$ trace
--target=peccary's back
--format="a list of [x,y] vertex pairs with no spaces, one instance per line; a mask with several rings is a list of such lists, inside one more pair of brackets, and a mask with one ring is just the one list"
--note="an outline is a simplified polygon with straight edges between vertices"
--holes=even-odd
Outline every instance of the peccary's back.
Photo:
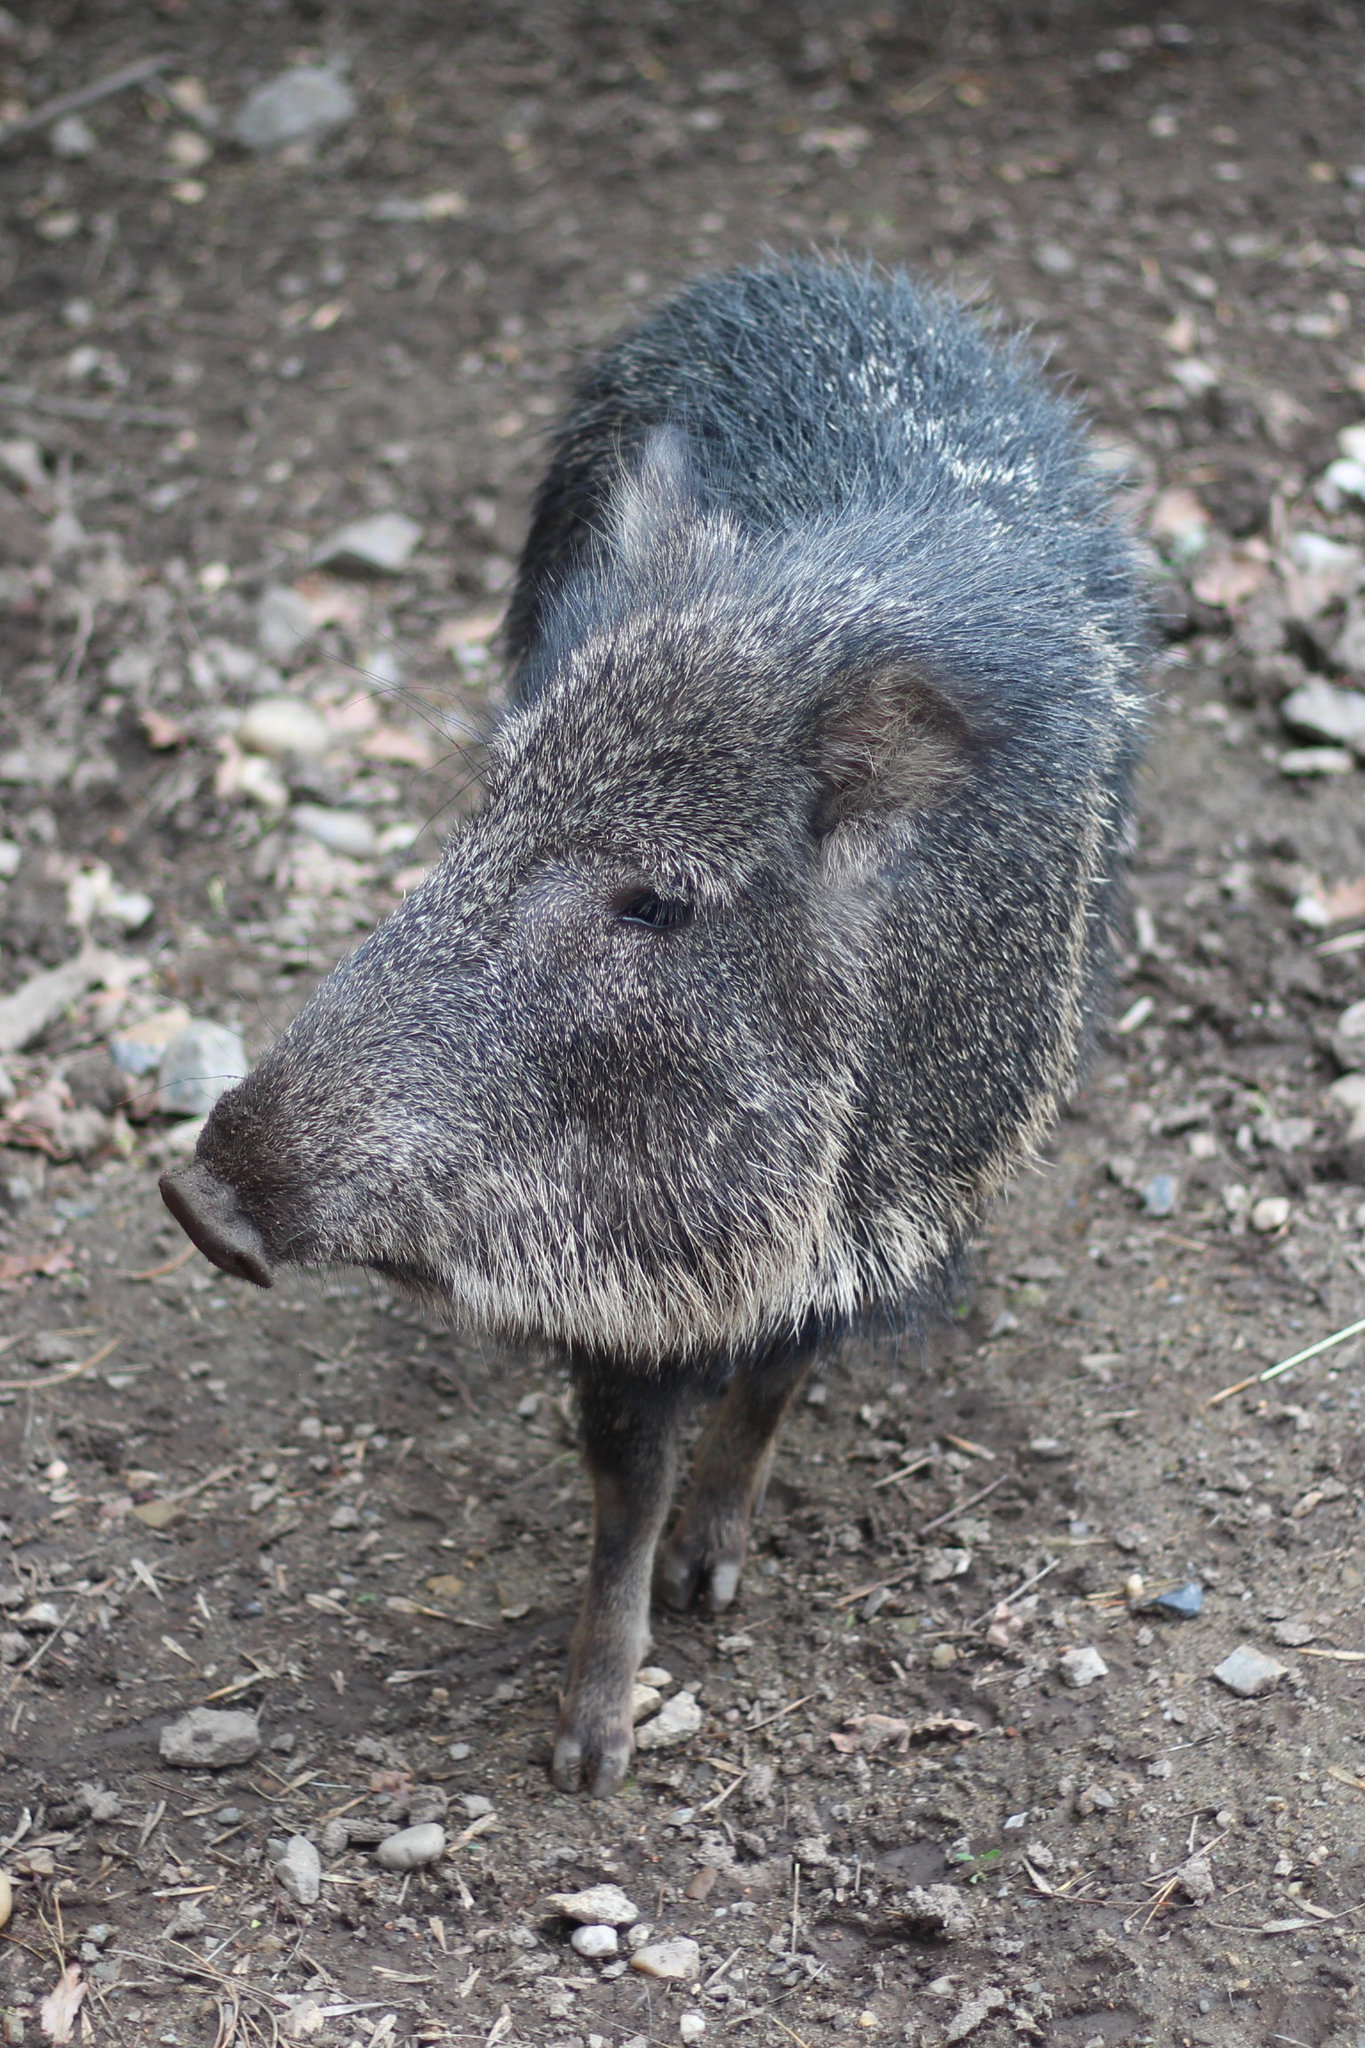
[[539,492],[506,627],[511,652],[519,659],[531,645],[556,592],[601,556],[609,505],[653,428],[681,427],[698,464],[700,492],[754,534],[884,512],[930,539],[966,498],[1011,530],[1028,554],[1054,562],[1107,629],[1131,636],[1134,624],[1129,566],[1108,518],[1107,494],[1087,467],[1071,411],[1044,387],[1034,365],[1016,346],[992,344],[955,304],[907,280],[845,263],[806,262],[703,279],[606,352],[581,383],[554,444],[551,465]]

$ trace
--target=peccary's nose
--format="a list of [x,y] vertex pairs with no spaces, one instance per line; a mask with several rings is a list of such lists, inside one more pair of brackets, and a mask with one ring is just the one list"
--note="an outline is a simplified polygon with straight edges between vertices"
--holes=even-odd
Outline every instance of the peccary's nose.
[[221,1270],[265,1289],[273,1286],[273,1274],[255,1226],[239,1207],[235,1191],[215,1178],[202,1164],[195,1161],[162,1176],[158,1185],[165,1205],[197,1247]]

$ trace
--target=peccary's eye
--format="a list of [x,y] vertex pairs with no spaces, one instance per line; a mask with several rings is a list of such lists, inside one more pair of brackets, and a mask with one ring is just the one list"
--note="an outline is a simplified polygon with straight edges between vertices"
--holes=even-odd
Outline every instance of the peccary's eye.
[[643,927],[653,931],[662,931],[676,928],[687,922],[691,915],[691,906],[680,900],[662,897],[652,890],[637,890],[624,898],[617,906],[617,916],[622,922]]

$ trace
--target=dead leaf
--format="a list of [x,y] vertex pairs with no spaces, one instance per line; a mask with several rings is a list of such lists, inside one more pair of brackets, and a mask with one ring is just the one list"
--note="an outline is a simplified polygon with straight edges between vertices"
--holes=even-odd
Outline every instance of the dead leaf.
[[9,1289],[17,1287],[33,1276],[54,1277],[69,1269],[73,1262],[73,1249],[70,1243],[64,1242],[45,1250],[0,1255],[0,1288]]
[[187,737],[185,730],[169,715],[148,706],[139,715],[139,721],[149,748],[160,751],[183,746]]
[[427,738],[422,734],[396,727],[382,727],[370,735],[361,745],[360,751],[366,758],[380,762],[423,769],[430,768],[432,761],[432,748]]
[[41,2032],[56,2045],[70,2042],[78,2013],[85,1997],[86,1989],[80,1966],[74,1963],[67,1966],[55,1986],[42,2001],[39,2014]]
[[969,1718],[949,1715],[935,1715],[913,1724],[910,1729],[910,1740],[915,1744],[934,1741],[962,1741],[981,1734],[981,1725]]
[[158,1531],[164,1529],[185,1511],[181,1502],[165,1499],[156,1499],[136,1505],[132,1509],[132,1515],[150,1529]]
[[1203,564],[1192,582],[1193,593],[1200,602],[1226,610],[1233,610],[1262,587],[1268,576],[1268,565],[1249,550],[1233,547],[1219,552]]
[[877,1714],[849,1718],[844,1725],[846,1732],[831,1732],[830,1743],[842,1754],[871,1754],[891,1745],[902,1753],[908,1748],[911,1731],[909,1723],[901,1718]]
[[398,1768],[385,1768],[373,1772],[370,1782],[370,1792],[375,1795],[407,1794],[411,1792],[414,1780],[409,1770]]

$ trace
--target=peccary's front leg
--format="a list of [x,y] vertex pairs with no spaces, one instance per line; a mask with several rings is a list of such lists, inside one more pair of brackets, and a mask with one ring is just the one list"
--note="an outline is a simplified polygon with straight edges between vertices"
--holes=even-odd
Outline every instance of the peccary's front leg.
[[712,1611],[725,1610],[735,1597],[747,1551],[750,1520],[764,1490],[775,1450],[778,1430],[809,1369],[813,1355],[812,1344],[795,1339],[739,1366],[727,1391],[710,1418],[696,1448],[690,1489],[678,1522],[660,1557],[660,1591],[672,1607],[686,1607],[701,1589]]
[[571,1648],[569,1680],[556,1731],[552,1775],[557,1788],[603,1796],[617,1790],[627,1774],[633,1750],[631,1699],[635,1676],[649,1642],[649,1601],[655,1552],[676,1481],[680,1399],[678,1391],[663,1382],[589,1373],[578,1376],[585,1456],[594,1491],[594,1533],[587,1585]]

